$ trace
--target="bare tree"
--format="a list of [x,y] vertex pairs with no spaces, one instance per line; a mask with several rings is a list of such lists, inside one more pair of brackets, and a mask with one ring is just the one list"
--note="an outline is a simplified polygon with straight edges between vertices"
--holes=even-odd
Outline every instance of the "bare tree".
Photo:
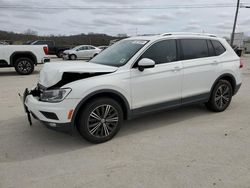
[[24,31],[24,34],[29,35],[33,35],[37,36],[38,34],[38,32],[31,29],[26,29],[28,30]]

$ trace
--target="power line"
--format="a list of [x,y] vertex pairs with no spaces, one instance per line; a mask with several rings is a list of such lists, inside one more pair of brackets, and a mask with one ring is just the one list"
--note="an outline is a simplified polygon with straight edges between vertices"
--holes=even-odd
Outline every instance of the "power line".
[[[193,4],[189,5],[175,5],[157,6],[113,6],[69,6],[54,6],[46,7],[34,6],[14,5],[0,5],[0,9],[34,9],[39,10],[37,9],[47,10],[52,9],[69,10],[74,9],[78,10],[85,9],[128,9],[135,10],[140,9],[144,10],[157,9],[176,9],[181,8],[190,9],[209,8],[232,8],[237,7],[233,4]],[[242,7],[244,7],[243,4]]]

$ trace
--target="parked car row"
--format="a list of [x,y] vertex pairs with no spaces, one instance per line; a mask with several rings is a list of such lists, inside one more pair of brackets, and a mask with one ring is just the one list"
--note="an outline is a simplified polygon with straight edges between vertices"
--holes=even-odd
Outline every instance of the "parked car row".
[[67,50],[71,48],[71,46],[63,46],[55,45],[57,44],[53,41],[45,40],[37,40],[35,41],[28,41],[25,43],[23,44],[30,45],[47,45],[48,47],[48,55],[55,55],[59,58],[62,58],[63,56],[63,51]]
[[108,47],[106,46],[101,46],[97,47],[90,45],[83,45],[77,46],[71,49],[68,47],[62,47],[56,46],[54,42],[52,41],[40,40],[35,41],[29,41],[21,45],[11,45],[1,40],[0,47],[0,68],[10,67],[14,67],[17,73],[22,75],[26,75],[31,74],[34,70],[34,68],[37,64],[42,63],[50,62],[50,59],[48,55],[52,55],[54,54],[66,60],[72,60],[81,59],[88,60],[94,57],[102,51]]

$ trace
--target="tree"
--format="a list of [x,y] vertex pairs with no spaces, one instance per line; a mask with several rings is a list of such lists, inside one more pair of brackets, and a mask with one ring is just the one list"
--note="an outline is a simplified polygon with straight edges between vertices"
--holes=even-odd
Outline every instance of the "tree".
[[32,35],[37,36],[38,34],[38,32],[31,29],[26,29],[28,30],[24,31],[24,34],[28,35]]

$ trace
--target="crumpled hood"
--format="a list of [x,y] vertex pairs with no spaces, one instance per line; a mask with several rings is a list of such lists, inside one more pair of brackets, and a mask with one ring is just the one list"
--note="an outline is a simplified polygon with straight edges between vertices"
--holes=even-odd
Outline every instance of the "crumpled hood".
[[53,62],[44,64],[43,68],[40,72],[39,80],[39,84],[47,88],[52,86],[56,84],[62,79],[63,73],[108,73],[115,72],[118,68],[119,67],[115,67],[98,64],[88,62],[80,61],[73,61],[75,62],[70,61],[66,61],[64,62]]
[[70,54],[76,51],[72,49],[68,49],[70,50],[66,50],[62,53],[69,54]]

